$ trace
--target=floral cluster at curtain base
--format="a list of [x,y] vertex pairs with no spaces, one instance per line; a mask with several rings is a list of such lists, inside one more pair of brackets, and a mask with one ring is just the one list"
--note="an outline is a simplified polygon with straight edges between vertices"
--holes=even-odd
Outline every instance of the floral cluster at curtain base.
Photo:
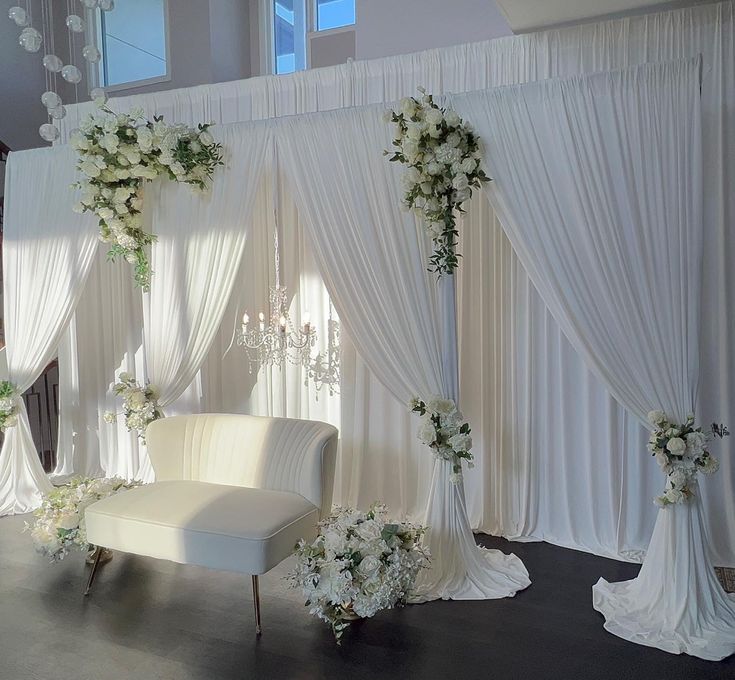
[[706,449],[707,442],[714,436],[724,437],[730,434],[724,426],[713,425],[711,433],[704,433],[701,427],[694,427],[694,415],[690,414],[684,424],[677,424],[662,411],[656,410],[648,413],[648,419],[653,428],[649,439],[648,448],[667,477],[664,493],[654,499],[655,504],[661,507],[686,502],[694,496],[693,485],[697,473],[714,474],[719,468],[718,460]]
[[351,618],[372,618],[378,611],[405,603],[421,568],[428,566],[429,555],[421,543],[426,528],[406,522],[399,523],[388,520],[385,505],[375,503],[368,512],[338,507],[329,518],[321,522],[319,534],[311,544],[301,540],[296,547],[297,564],[290,577],[293,586],[301,589],[311,613],[330,624],[338,643]]
[[395,124],[393,150],[385,152],[391,162],[399,162],[408,166],[402,177],[405,207],[423,218],[434,245],[429,270],[437,275],[452,274],[458,265],[457,241],[458,233],[456,226],[457,213],[463,212],[463,204],[471,197],[473,189],[490,180],[481,167],[482,149],[479,138],[454,110],[437,106],[423,88],[418,88],[422,95],[420,99],[408,97],[401,100],[399,110],[386,112],[386,120]]
[[18,416],[17,402],[18,398],[17,388],[9,380],[0,381],[0,431],[4,431],[9,428],[13,427],[17,424]]
[[457,483],[462,479],[462,460],[468,461],[468,467],[473,467],[473,456],[470,450],[472,446],[471,430],[468,422],[464,422],[462,413],[458,410],[453,400],[435,396],[425,402],[417,397],[413,398],[409,404],[412,411],[418,413],[421,417],[421,424],[418,430],[418,438],[432,449],[436,458],[450,461],[452,465],[451,481]]
[[136,431],[140,439],[145,443],[145,432],[150,423],[165,416],[158,404],[159,393],[156,387],[150,384],[144,387],[140,385],[131,374],[121,373],[118,381],[113,387],[114,394],[123,397],[123,413],[106,412],[103,419],[109,424],[115,423],[118,415],[124,415],[125,423],[128,431]]
[[30,533],[36,549],[52,562],[61,560],[74,548],[85,551],[90,547],[87,541],[84,511],[86,507],[97,501],[123,490],[139,486],[141,482],[129,482],[123,479],[115,477],[105,479],[75,478],[65,485],[56,488],[45,496],[39,509],[34,512],[35,520],[25,527]]
[[78,167],[84,178],[77,186],[81,189],[81,198],[74,208],[78,212],[93,212],[99,219],[101,241],[110,244],[109,257],[114,260],[119,256],[134,265],[135,281],[145,290],[149,289],[151,272],[146,248],[155,240],[155,236],[145,230],[141,213],[143,201],[142,190],[144,183],[163,175],[174,181],[190,184],[197,190],[205,191],[216,167],[222,164],[222,145],[215,142],[209,130],[210,124],[200,124],[197,129],[182,125],[168,125],[158,116],[152,122],[145,120],[141,108],[126,114],[116,114],[101,102],[100,111],[89,116],[70,137],[70,143],[79,153]]

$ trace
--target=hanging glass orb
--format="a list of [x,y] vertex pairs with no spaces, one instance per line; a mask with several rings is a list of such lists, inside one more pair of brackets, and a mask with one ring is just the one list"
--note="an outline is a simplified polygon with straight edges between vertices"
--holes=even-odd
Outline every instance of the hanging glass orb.
[[88,61],[92,63],[96,63],[101,59],[101,55],[97,47],[93,45],[84,45],[82,52],[83,57]]
[[106,103],[107,99],[107,94],[103,88],[98,87],[94,88],[90,91],[90,98],[95,101],[99,99],[103,99]]
[[64,104],[60,104],[54,108],[49,110],[49,114],[52,118],[57,119],[63,119],[66,115],[66,110]]
[[92,9],[96,8],[98,4],[98,0],[81,0],[82,4],[88,9]]
[[61,71],[62,78],[68,82],[74,84],[76,84],[80,82],[82,78],[82,74],[80,70],[74,65],[69,64],[63,67]]
[[61,97],[55,92],[51,91],[47,91],[42,94],[41,99],[42,104],[49,110],[54,109],[62,104]]
[[99,8],[103,11],[112,11],[115,5],[114,0],[98,0],[98,4]]
[[52,54],[48,54],[43,57],[42,63],[44,67],[50,72],[56,73],[61,71],[63,67],[63,63],[61,59],[57,56]]
[[83,19],[79,16],[75,14],[67,15],[66,21],[66,25],[70,31],[77,33],[84,32],[85,23]]
[[45,141],[52,142],[58,139],[60,135],[59,129],[54,124],[46,123],[41,125],[39,129],[39,134]]
[[14,21],[17,26],[26,26],[28,17],[25,9],[18,6],[14,6],[9,9],[8,14],[9,18]]
[[19,43],[27,52],[37,52],[41,47],[43,40],[42,36],[39,31],[32,27],[25,27],[21,33],[19,39]]

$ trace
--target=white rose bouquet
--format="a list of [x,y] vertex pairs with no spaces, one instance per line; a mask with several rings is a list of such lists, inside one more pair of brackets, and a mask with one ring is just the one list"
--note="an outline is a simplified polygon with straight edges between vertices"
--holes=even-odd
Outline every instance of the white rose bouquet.
[[17,402],[18,396],[16,387],[9,380],[0,381],[0,431],[4,431],[10,427],[14,427],[17,423]]
[[56,488],[44,497],[42,504],[34,513],[35,518],[31,525],[26,524],[37,550],[49,558],[52,563],[63,559],[73,547],[84,551],[90,547],[87,541],[84,511],[86,507],[99,500],[123,490],[138,486],[141,482],[129,482],[117,477],[103,479],[75,478],[65,485]]
[[667,480],[664,493],[653,500],[660,508],[672,504],[682,503],[693,497],[692,484],[698,471],[711,475],[719,469],[719,462],[705,447],[712,436],[724,437],[730,434],[725,426],[714,424],[710,433],[703,432],[701,427],[694,427],[694,415],[690,414],[683,425],[675,423],[663,411],[655,410],[648,413],[648,420],[654,428],[651,433],[648,445],[649,450],[667,476]]
[[454,401],[450,399],[445,399],[435,396],[426,402],[416,397],[411,400],[409,406],[413,412],[417,412],[421,417],[421,424],[418,430],[418,438],[425,444],[433,449],[435,457],[452,462],[451,482],[457,483],[461,480],[462,472],[462,460],[468,461],[468,467],[473,467],[473,454],[469,451],[472,447],[471,429],[468,422],[463,422],[463,416],[457,409]]
[[[159,395],[155,386],[149,384],[144,387],[140,386],[132,375],[125,373],[121,373],[118,381],[113,387],[115,394],[123,397],[125,423],[128,431],[137,431],[139,437],[145,444],[145,432],[149,423],[165,416],[158,404]],[[119,414],[112,412],[106,412],[103,419],[108,423],[115,423]]]
[[480,188],[482,183],[490,181],[481,166],[482,150],[479,138],[457,113],[450,109],[441,108],[434,103],[433,97],[422,88],[418,88],[422,95],[421,99],[408,97],[401,100],[398,111],[386,111],[386,120],[395,124],[393,150],[385,152],[391,162],[401,162],[408,167],[402,177],[405,207],[423,217],[434,244],[429,270],[439,275],[450,274],[458,267],[456,214],[463,212],[463,204],[471,197],[473,188]]
[[84,178],[76,186],[81,189],[81,197],[74,209],[78,212],[93,212],[99,219],[101,241],[111,244],[109,256],[113,260],[119,256],[135,266],[135,280],[145,291],[149,288],[151,272],[145,248],[155,240],[155,236],[144,231],[141,212],[143,183],[163,174],[176,181],[190,184],[202,192],[206,189],[216,167],[223,164],[222,145],[215,142],[209,130],[210,124],[200,124],[196,130],[183,125],[166,125],[161,117],[154,118],[154,122],[146,121],[140,108],[118,116],[101,101],[100,113],[90,115],[70,137],[70,143],[79,153],[77,166]]
[[372,617],[381,610],[405,603],[420,569],[428,566],[429,554],[420,543],[426,528],[405,522],[399,523],[386,519],[387,511],[384,505],[375,503],[368,512],[344,508],[336,508],[333,514],[320,524],[320,533],[311,544],[301,540],[296,547],[297,565],[290,577],[293,586],[301,589],[312,614],[330,624],[338,644],[342,634],[351,619]]

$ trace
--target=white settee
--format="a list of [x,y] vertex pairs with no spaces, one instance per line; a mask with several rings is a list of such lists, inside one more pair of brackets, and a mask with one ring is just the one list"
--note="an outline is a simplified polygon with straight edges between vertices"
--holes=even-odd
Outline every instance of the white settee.
[[[281,418],[214,414],[169,417],[152,423],[146,432],[147,448],[157,481],[106,498],[88,507],[85,513],[88,541],[95,546],[216,569],[252,574],[257,630],[260,634],[258,575],[267,572],[291,554],[298,539],[314,539],[318,520],[330,513],[337,446],[337,429],[322,422]],[[99,561],[94,562],[87,589],[88,594]]]

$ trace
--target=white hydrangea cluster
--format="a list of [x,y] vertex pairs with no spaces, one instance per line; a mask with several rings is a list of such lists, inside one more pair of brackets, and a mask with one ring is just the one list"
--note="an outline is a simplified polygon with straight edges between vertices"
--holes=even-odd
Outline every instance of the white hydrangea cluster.
[[13,427],[17,424],[18,419],[17,402],[18,396],[16,387],[9,380],[0,381],[0,431],[4,431],[8,428]]
[[458,267],[456,214],[463,212],[462,205],[472,196],[472,188],[479,188],[483,182],[491,181],[481,167],[482,151],[481,142],[469,125],[453,110],[441,108],[434,103],[433,97],[422,88],[418,88],[422,95],[420,99],[409,97],[402,99],[398,111],[386,111],[386,121],[396,124],[393,145],[396,149],[384,153],[391,156],[390,161],[403,163],[408,167],[402,177],[405,207],[423,218],[434,243],[434,252],[430,260],[429,270],[439,275],[450,274]]
[[209,131],[210,124],[200,124],[197,129],[181,125],[167,125],[160,116],[152,122],[145,120],[142,109],[136,109],[127,114],[116,114],[100,102],[100,111],[89,116],[70,137],[70,144],[79,154],[78,169],[85,178],[77,185],[81,190],[80,200],[73,209],[78,212],[93,212],[99,219],[101,241],[111,244],[110,259],[120,256],[135,266],[135,281],[147,291],[150,284],[151,271],[145,248],[155,240],[155,236],[145,231],[141,213],[143,203],[142,192],[143,182],[152,180],[163,174],[175,181],[190,184],[198,190],[205,191],[216,167],[222,164],[222,147],[214,139]]
[[457,408],[453,400],[434,396],[426,402],[415,396],[410,402],[409,407],[412,411],[420,414],[421,422],[417,434],[419,439],[433,449],[435,457],[452,462],[451,482],[458,483],[462,477],[461,460],[468,460],[468,467],[473,467],[473,456],[470,450],[472,446],[471,430],[468,422],[463,422],[463,415]]
[[[140,386],[132,375],[128,373],[121,373],[117,382],[113,387],[115,394],[123,397],[123,413],[128,431],[136,431],[141,440],[145,443],[145,434],[148,424],[164,416],[158,404],[159,395],[156,386],[149,384],[144,387]],[[106,412],[103,417],[106,422],[111,424],[116,422],[117,414],[113,412]]]
[[714,474],[719,468],[719,462],[705,447],[709,437],[700,427],[694,427],[694,414],[689,414],[684,425],[674,423],[662,410],[650,411],[647,417],[653,428],[649,439],[648,448],[666,475],[667,479],[664,493],[653,500],[658,507],[685,502],[694,495],[692,487],[696,474],[700,471],[706,474]]
[[420,543],[426,528],[405,522],[399,523],[388,520],[385,505],[375,503],[368,512],[345,508],[336,508],[334,513],[320,524],[320,532],[312,544],[301,540],[296,547],[297,566],[290,576],[293,586],[301,589],[312,614],[330,624],[338,642],[351,617],[369,618],[381,610],[405,603],[420,569],[428,566],[429,554]]
[[57,487],[44,497],[42,504],[34,513],[35,518],[31,525],[26,524],[26,528],[30,533],[37,550],[54,562],[63,559],[72,548],[86,550],[90,547],[87,542],[84,509],[94,502],[123,490],[138,486],[141,482],[129,482],[121,478],[90,479],[92,478],[73,478],[68,484]]

